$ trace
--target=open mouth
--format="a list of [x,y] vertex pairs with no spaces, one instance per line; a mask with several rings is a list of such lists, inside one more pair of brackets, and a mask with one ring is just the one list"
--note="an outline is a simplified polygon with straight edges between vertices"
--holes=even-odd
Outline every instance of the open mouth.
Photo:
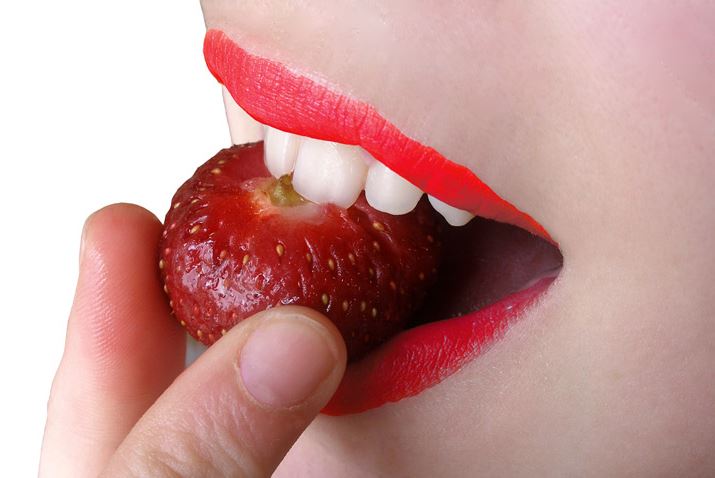
[[445,255],[437,283],[407,328],[356,362],[350,363],[340,387],[323,412],[336,415],[360,412],[412,396],[437,383],[483,352],[546,291],[560,270],[563,259],[544,227],[500,197],[468,169],[444,158],[437,151],[407,137],[369,105],[343,95],[278,63],[248,54],[220,30],[208,30],[203,50],[210,70],[224,87],[227,113],[234,143],[264,140],[265,164],[274,177],[292,173],[295,190],[311,201],[349,207],[363,191],[371,207],[394,215],[409,212],[426,192],[432,205],[452,227],[447,227],[444,242]]

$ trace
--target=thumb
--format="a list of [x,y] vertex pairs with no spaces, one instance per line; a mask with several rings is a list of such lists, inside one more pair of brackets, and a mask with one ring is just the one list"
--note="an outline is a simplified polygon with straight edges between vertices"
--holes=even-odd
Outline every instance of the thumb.
[[105,473],[109,476],[232,476],[257,477],[270,476],[293,444],[332,396],[344,373],[346,361],[345,345],[335,326],[320,313],[303,307],[288,306],[265,311],[241,322],[209,349],[173,383],[139,421],[114,454]]

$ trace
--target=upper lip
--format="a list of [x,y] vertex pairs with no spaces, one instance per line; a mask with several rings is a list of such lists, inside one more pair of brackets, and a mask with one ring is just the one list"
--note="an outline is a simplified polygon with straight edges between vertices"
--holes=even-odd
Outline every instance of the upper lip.
[[[279,63],[250,54],[239,46],[220,30],[208,30],[204,44],[204,56],[211,72],[246,112],[261,123],[291,133],[344,144],[359,145],[378,160],[425,192],[452,206],[469,211],[475,215],[520,227],[554,243],[547,231],[531,217],[499,196],[469,169],[447,159],[434,149],[406,136],[369,104],[342,94],[319,82],[298,74]],[[486,308],[463,316],[458,319],[436,322],[404,331],[391,339],[374,352],[349,367],[339,389],[324,411],[333,414],[356,413],[413,395],[441,381],[484,350],[505,331],[510,322],[524,314],[531,304],[546,291],[553,278],[548,278],[527,289],[508,296]]]
[[346,144],[359,145],[391,169],[427,193],[453,206],[482,217],[518,226],[553,242],[546,230],[529,215],[521,211],[498,195],[468,168],[450,161],[433,148],[422,144],[404,134],[394,125],[383,117],[373,106],[342,94],[292,71],[280,63],[252,55],[232,41],[221,30],[208,30],[204,43],[204,54],[208,68],[218,81],[224,85],[239,105],[258,121],[281,130],[304,136]]

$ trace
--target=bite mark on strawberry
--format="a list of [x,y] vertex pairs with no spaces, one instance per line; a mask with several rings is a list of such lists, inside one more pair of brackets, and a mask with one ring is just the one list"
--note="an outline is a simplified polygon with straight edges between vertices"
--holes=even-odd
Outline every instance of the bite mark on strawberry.
[[404,328],[410,316],[419,306],[436,275],[441,249],[439,218],[424,198],[410,214],[394,216],[370,208],[363,195],[348,209],[306,201],[292,189],[289,177],[273,179],[264,165],[262,142],[222,150],[204,165],[176,192],[167,215],[161,241],[159,267],[175,318],[198,340],[210,346],[239,321],[267,308],[290,304],[303,305],[321,311],[334,322],[345,338],[350,359],[354,360]]

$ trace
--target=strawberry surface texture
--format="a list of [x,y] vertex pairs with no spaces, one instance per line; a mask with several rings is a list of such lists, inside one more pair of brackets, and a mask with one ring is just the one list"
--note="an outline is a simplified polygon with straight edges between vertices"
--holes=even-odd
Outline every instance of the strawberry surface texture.
[[331,204],[316,204],[303,199],[292,188],[289,177],[274,179],[264,165],[262,142],[224,149],[202,166],[176,193],[166,218],[159,249],[159,268],[174,315],[193,337],[207,345],[212,344],[238,322],[256,313],[276,306],[292,304],[310,307],[323,313],[338,327],[346,342],[349,360],[354,360],[406,327],[411,316],[420,305],[436,276],[441,254],[440,232],[444,225],[424,197],[409,214],[395,216],[372,209],[362,194],[348,210]]

